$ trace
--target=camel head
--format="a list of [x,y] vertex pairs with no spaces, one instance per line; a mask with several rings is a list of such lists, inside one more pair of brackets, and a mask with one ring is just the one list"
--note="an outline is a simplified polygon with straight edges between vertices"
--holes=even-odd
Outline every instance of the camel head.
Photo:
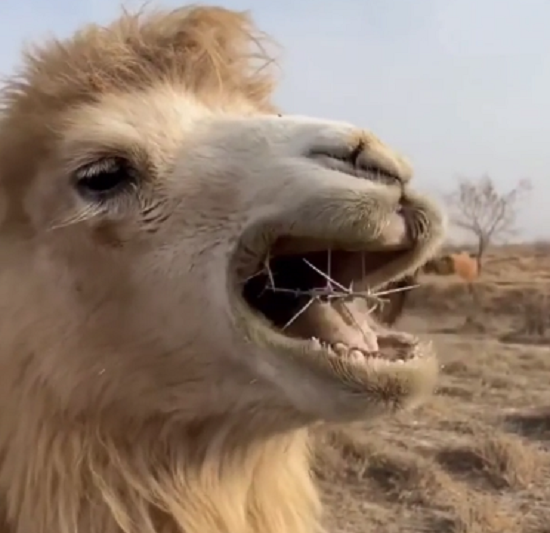
[[[278,431],[322,421],[362,420],[418,403],[433,388],[438,366],[431,346],[406,333],[385,329],[375,321],[373,294],[381,287],[414,271],[436,252],[444,234],[443,215],[433,201],[416,190],[408,162],[372,133],[354,124],[278,113],[271,101],[274,84],[270,61],[258,35],[246,16],[219,8],[195,7],[137,15],[125,14],[108,27],[87,26],[67,40],[50,42],[26,52],[23,68],[3,89],[0,128],[0,286],[2,322],[0,333],[3,397],[27,406],[48,404],[48,412],[71,421],[94,420],[116,432],[154,420],[187,427],[223,417],[246,421],[250,432]],[[336,297],[319,290],[329,282]]]

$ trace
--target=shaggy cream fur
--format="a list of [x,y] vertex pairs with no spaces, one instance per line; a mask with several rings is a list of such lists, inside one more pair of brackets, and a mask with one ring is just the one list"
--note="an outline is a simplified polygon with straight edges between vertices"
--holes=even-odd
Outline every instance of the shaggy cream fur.
[[[271,100],[274,83],[264,38],[245,15],[213,7],[186,7],[174,10],[123,15],[108,27],[86,26],[67,41],[52,41],[26,52],[24,67],[2,90],[0,124],[0,528],[3,533],[311,533],[319,530],[320,503],[309,472],[308,427],[327,420],[358,420],[418,403],[432,388],[437,366],[429,356],[424,363],[367,366],[355,375],[345,364],[321,364],[271,345],[237,313],[229,295],[231,259],[238,243],[263,220],[280,221],[278,228],[312,237],[331,232],[342,239],[361,229],[363,238],[387,240],[383,232],[401,194],[416,217],[413,252],[387,266],[380,283],[414,270],[436,250],[444,230],[440,211],[410,188],[411,170],[406,162],[372,134],[348,124],[277,114]],[[312,163],[312,154],[352,151],[364,167],[375,166],[394,177],[395,184],[365,180]]]

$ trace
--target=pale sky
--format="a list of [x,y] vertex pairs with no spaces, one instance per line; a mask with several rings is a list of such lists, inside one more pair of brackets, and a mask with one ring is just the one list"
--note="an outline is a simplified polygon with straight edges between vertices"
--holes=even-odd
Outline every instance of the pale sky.
[[[424,189],[450,190],[457,175],[475,178],[487,172],[505,189],[523,178],[532,179],[534,192],[522,212],[521,221],[525,236],[550,238],[550,4],[547,0],[229,0],[217,0],[217,4],[233,9],[250,10],[258,25],[273,36],[282,46],[282,77],[276,100],[285,113],[297,113],[351,121],[372,131],[411,158],[416,171],[416,181]],[[0,74],[8,75],[17,63],[22,43],[51,35],[66,36],[85,22],[107,22],[119,13],[119,0],[0,0]],[[149,0],[150,4],[170,7],[183,4],[174,0]],[[142,4],[135,0],[125,3],[129,6]]]

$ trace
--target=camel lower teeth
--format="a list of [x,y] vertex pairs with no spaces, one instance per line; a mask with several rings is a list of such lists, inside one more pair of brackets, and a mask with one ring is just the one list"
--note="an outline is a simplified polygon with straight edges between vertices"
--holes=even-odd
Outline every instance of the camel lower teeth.
[[403,364],[415,358],[414,354],[411,356],[403,356],[385,357],[381,352],[367,352],[340,342],[330,344],[317,338],[313,337],[310,339],[317,344],[319,348],[329,352],[333,356],[343,359],[352,364],[363,365],[367,363],[368,361],[379,360],[391,363]]
[[343,343],[339,342],[331,345],[331,351],[337,356],[348,360],[353,363],[361,364],[365,362],[367,357],[374,357],[377,355],[364,352],[356,348],[353,348]]

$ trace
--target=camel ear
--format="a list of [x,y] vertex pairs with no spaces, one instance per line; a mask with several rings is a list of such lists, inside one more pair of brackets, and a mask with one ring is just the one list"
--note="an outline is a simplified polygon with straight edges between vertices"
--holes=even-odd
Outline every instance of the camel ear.
[[417,283],[417,274],[412,274],[391,282],[386,285],[383,290],[395,290],[384,296],[384,303],[376,312],[377,319],[385,325],[390,326],[394,325],[402,315],[404,311],[405,304],[409,296],[410,292],[407,288]]

